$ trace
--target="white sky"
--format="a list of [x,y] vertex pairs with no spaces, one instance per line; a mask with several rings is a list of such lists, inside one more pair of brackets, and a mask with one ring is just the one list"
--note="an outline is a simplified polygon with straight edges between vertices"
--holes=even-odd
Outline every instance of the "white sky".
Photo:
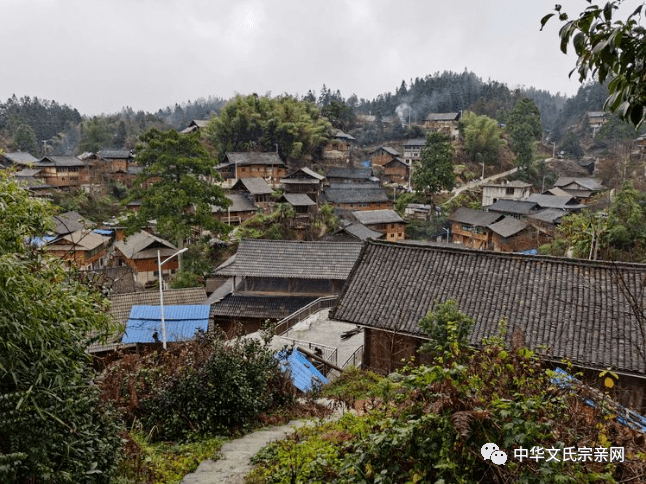
[[[580,83],[567,77],[576,60],[559,52],[558,20],[552,19],[541,33],[539,20],[554,9],[555,0],[333,0],[322,2],[283,0],[0,0],[0,42],[0,102],[14,94],[35,96],[75,107],[84,115],[116,112],[126,106],[152,112],[164,107],[211,95],[227,98],[237,93],[306,94],[309,88],[319,92],[323,83],[347,97],[353,93],[368,99],[397,88],[402,81],[443,71],[461,72],[466,68],[482,78],[504,82],[511,88],[521,85],[574,95]],[[561,0],[564,10],[575,16],[589,4],[583,0]],[[626,11],[632,11],[642,1],[626,0]]]

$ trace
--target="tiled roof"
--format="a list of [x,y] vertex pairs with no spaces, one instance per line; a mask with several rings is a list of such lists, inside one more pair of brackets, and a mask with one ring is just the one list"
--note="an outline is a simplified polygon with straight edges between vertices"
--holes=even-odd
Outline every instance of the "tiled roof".
[[502,188],[528,188],[533,185],[530,183],[524,182],[517,180],[515,180],[510,182],[502,184],[491,183],[487,183],[482,185],[483,187]]
[[401,155],[400,154],[396,149],[386,146],[381,146],[373,151],[372,153],[375,153],[381,150],[383,150],[387,152],[389,154],[396,157]]
[[93,250],[103,245],[107,245],[111,239],[110,237],[101,235],[89,230],[81,229],[63,236],[57,239],[52,243],[46,246],[48,250],[71,250],[69,249],[88,251]]
[[309,178],[313,179],[318,182],[322,181],[325,177],[321,175],[306,167],[300,169],[288,175],[281,180],[292,180],[290,179],[298,180],[303,178],[302,174],[306,175],[305,179]]
[[356,179],[365,180],[371,179],[372,175],[372,168],[370,167],[359,166],[359,167],[331,167],[327,176],[328,178]]
[[558,222],[560,218],[569,214],[569,212],[563,210],[550,208],[541,211],[530,215],[529,218],[535,219],[541,221],[554,224]]
[[402,164],[408,167],[408,165],[405,161],[398,157],[395,157],[395,158],[388,162],[384,164],[385,168],[387,166],[391,166],[397,164]]
[[389,197],[379,185],[370,183],[371,184],[334,184],[324,190],[324,197],[327,201],[338,204],[343,203],[354,203],[385,202],[389,201]]
[[448,217],[448,220],[478,227],[485,227],[493,223],[502,218],[502,214],[498,213],[487,212],[480,210],[476,210],[464,207],[460,207]]
[[149,233],[144,231],[140,231],[130,236],[123,240],[118,241],[114,243],[114,247],[122,253],[126,258],[130,259],[147,258],[156,257],[158,249],[162,257],[169,256],[178,249],[174,245],[167,241]]
[[236,164],[240,166],[245,165],[284,165],[284,163],[276,152],[227,152],[226,155],[230,164]]
[[28,178],[33,177],[40,173],[43,169],[33,169],[25,168],[21,170],[14,173],[14,177],[19,178]]
[[131,151],[126,149],[121,150],[102,150],[97,153],[101,159],[132,159],[133,155]]
[[286,193],[282,196],[288,203],[295,207],[298,206],[315,206],[316,204],[307,194],[299,193]]
[[53,217],[55,226],[54,231],[55,234],[62,235],[68,234],[85,228],[85,222],[82,216],[77,211],[69,211]]
[[249,239],[241,241],[232,264],[215,270],[215,275],[294,278],[313,279],[325,279],[346,280],[361,250],[361,243],[347,242],[295,241]]
[[259,195],[270,194],[273,192],[272,188],[268,185],[264,179],[259,177],[249,177],[247,178],[241,178],[236,182],[232,188],[232,190],[237,191],[246,191],[253,195]]
[[556,187],[564,188],[570,185],[579,185],[579,187],[572,186],[568,188],[577,189],[577,188],[594,191],[597,191],[605,189],[600,180],[593,178],[565,177],[560,177],[555,184]]
[[315,300],[317,297],[281,296],[238,294],[230,294],[219,302],[211,306],[210,316],[224,316],[234,318],[255,318],[282,319]]
[[499,221],[489,225],[488,228],[500,236],[505,238],[510,237],[519,233],[526,229],[530,225],[526,221],[520,220],[516,218],[508,216]]
[[526,215],[530,213],[537,205],[535,202],[531,202],[518,200],[498,200],[493,204],[485,208],[489,211],[513,214]]
[[341,130],[337,130],[333,133],[333,137],[340,139],[346,139],[350,141],[355,140],[356,140],[356,138],[346,133],[345,133]]
[[393,210],[384,209],[380,210],[356,211],[352,212],[353,216],[362,224],[367,225],[389,223],[404,223],[404,220]]
[[532,194],[523,201],[533,202],[537,203],[542,208],[574,209],[583,207],[577,203],[573,196],[561,196],[538,194]]
[[549,194],[557,196],[575,196],[558,187],[554,187],[547,190],[542,194],[546,195],[550,195]]
[[429,113],[425,120],[432,121],[456,121],[460,118],[460,113]]
[[611,368],[645,375],[646,363],[642,351],[646,344],[638,319],[634,314],[623,290],[624,285],[638,300],[640,307],[644,304],[642,282],[646,276],[646,265],[574,260],[543,256],[529,256],[443,247],[424,247],[369,241],[344,288],[342,295],[332,315],[337,320],[423,337],[417,324],[437,301],[456,300],[461,311],[477,320],[470,338],[471,344],[479,344],[483,338],[498,334],[500,320],[507,320],[507,340],[516,332],[522,335],[526,344],[552,359],[570,358],[575,364],[597,368]]
[[342,230],[350,234],[356,238],[363,241],[367,240],[369,238],[377,239],[381,238],[385,235],[384,233],[375,231],[371,229],[360,223],[353,223],[343,228]]
[[5,153],[1,156],[15,164],[26,165],[35,163],[39,160],[28,152],[12,152],[8,153]]
[[258,209],[244,194],[234,193],[230,193],[225,195],[232,203],[228,208],[223,208],[219,206],[212,206],[212,212],[216,213],[219,212],[226,212],[228,211],[232,213],[252,211],[257,211]]
[[407,146],[414,147],[422,147],[426,145],[426,140],[427,139],[424,138],[420,139],[412,139],[404,141],[404,147],[409,147]]
[[56,156],[50,155],[42,158],[37,162],[33,165],[37,167],[51,166],[53,165],[59,167],[80,167],[85,166],[85,163],[79,158],[75,156]]
[[[191,340],[199,329],[204,332],[208,331],[209,311],[209,305],[164,305],[164,323],[167,342]],[[163,328],[161,318],[161,306],[135,305],[131,309],[122,340],[122,343],[152,343],[158,341],[163,341]]]

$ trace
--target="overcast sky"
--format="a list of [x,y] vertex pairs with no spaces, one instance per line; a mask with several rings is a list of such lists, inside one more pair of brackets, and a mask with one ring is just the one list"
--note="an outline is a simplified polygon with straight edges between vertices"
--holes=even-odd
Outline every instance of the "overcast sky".
[[[539,20],[553,9],[555,0],[328,0],[321,2],[286,0],[0,0],[1,39],[0,60],[0,102],[11,96],[35,96],[75,107],[84,115],[117,112],[126,106],[151,112],[167,106],[209,96],[230,97],[237,93],[306,94],[310,88],[318,93],[323,83],[347,97],[353,93],[369,99],[400,86],[401,82],[446,70],[461,72],[466,68],[482,78],[504,82],[511,88],[521,85],[574,95],[580,83],[567,77],[576,60],[559,52],[558,21],[552,20],[542,33]],[[584,0],[561,0],[564,10],[576,14],[588,5]],[[626,0],[628,10],[643,2]]]

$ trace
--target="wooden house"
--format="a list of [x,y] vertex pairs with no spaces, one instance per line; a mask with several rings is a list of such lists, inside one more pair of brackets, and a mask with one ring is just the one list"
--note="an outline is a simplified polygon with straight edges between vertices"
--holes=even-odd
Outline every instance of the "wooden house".
[[244,194],[249,198],[256,207],[268,208],[271,202],[271,195],[273,192],[272,188],[267,184],[263,178],[255,177],[250,177],[246,178],[241,178],[235,183],[231,189],[232,193]]
[[360,241],[364,241],[370,238],[375,239],[384,239],[385,233],[373,230],[358,222],[347,223],[335,231],[322,237],[321,240],[328,241],[347,242]]
[[183,134],[186,134],[205,129],[208,125],[209,120],[192,120],[189,124],[189,126],[180,132]]
[[238,193],[230,193],[225,195],[231,202],[231,204],[227,209],[217,206],[212,206],[212,212],[217,220],[230,225],[238,225],[251,218],[258,213],[258,207],[254,205],[252,201],[244,194]]
[[523,201],[536,203],[539,209],[553,208],[570,212],[574,212],[584,208],[584,205],[580,204],[577,198],[571,195],[559,196],[548,194],[532,194]]
[[134,162],[134,156],[131,150],[123,149],[119,150],[102,150],[97,153],[97,158],[95,162],[95,167],[99,167],[101,171],[114,176],[117,175],[123,177],[128,174],[129,165]]
[[[644,301],[642,283],[646,276],[646,264],[578,260],[471,250],[455,247],[389,243],[368,240],[335,308],[331,312],[332,319],[362,326],[365,333],[363,367],[387,374],[400,367],[414,355],[418,361],[425,359],[416,352],[427,339],[417,323],[438,303],[455,299],[459,310],[476,320],[468,341],[477,348],[485,338],[499,335],[501,319],[508,323],[503,337],[509,345],[519,340],[556,366],[564,359],[570,360],[576,369],[594,371],[595,381],[600,371],[610,367],[619,374],[619,390],[615,396],[621,403],[641,412],[646,411],[646,361],[643,350],[646,346],[642,314]],[[635,295],[639,306],[635,306]]]
[[348,159],[350,155],[350,151],[353,143],[357,139],[352,136],[338,129],[333,132],[331,140],[324,146],[323,153],[323,159]]
[[401,156],[399,152],[393,148],[386,146],[381,146],[370,153],[370,159],[373,166],[382,166],[391,161]]
[[491,232],[491,236],[490,249],[495,251],[504,252],[520,252],[536,248],[542,243],[547,242],[547,238],[539,239],[537,231],[531,226],[529,222],[510,216],[506,216],[500,220],[489,225],[488,228]]
[[215,169],[220,172],[224,179],[235,179],[255,177],[263,178],[273,184],[277,182],[286,175],[286,168],[284,163],[276,152],[226,152],[227,162],[216,166]]
[[594,133],[609,120],[611,116],[610,112],[600,111],[589,111],[586,113],[588,120],[589,125],[593,130]]
[[391,182],[402,183],[408,183],[410,176],[410,167],[405,161],[398,157],[397,157],[383,165],[383,169],[382,174],[384,179]]
[[386,209],[384,210],[356,211],[352,213],[358,222],[372,230],[384,234],[384,240],[391,241],[396,241],[406,239],[406,223],[393,209]]
[[310,198],[316,202],[318,202],[325,177],[322,175],[308,168],[301,168],[296,171],[284,177],[280,181],[286,194],[290,193],[294,194],[298,193],[305,194]]
[[281,202],[290,204],[294,208],[297,218],[300,217],[309,218],[317,212],[317,205],[307,194],[297,193],[285,193],[281,198]]
[[109,262],[109,255],[108,251],[112,240],[110,236],[100,234],[88,229],[78,229],[80,230],[58,237],[48,244],[45,248],[47,252],[68,262],[81,270],[100,269],[106,266]]
[[505,184],[487,183],[482,185],[482,206],[487,207],[494,204],[500,200],[521,200],[530,196],[532,184],[519,181],[513,181]]
[[570,177],[560,177],[555,183],[554,187],[559,189],[566,193],[564,195],[570,195],[577,198],[582,204],[590,204],[594,195],[605,189],[605,188],[599,180],[595,178]]
[[369,210],[392,209],[394,204],[378,183],[335,183],[324,189],[323,200],[329,203],[336,208],[344,210]]
[[50,155],[42,158],[37,162],[32,165],[40,170],[37,176],[50,186],[57,188],[73,188],[90,183],[90,173],[88,165],[76,156],[56,156]]
[[490,246],[492,238],[492,233],[488,226],[493,223],[503,218],[503,214],[471,209],[464,207],[460,207],[447,218],[451,224],[451,242],[477,249],[485,249]]
[[[119,240],[114,244],[116,264],[120,266],[127,265],[133,269],[136,282],[145,286],[150,286],[159,280],[158,263],[158,255],[163,260],[177,252],[177,248],[169,242],[145,231],[141,231],[121,240]],[[161,271],[167,271],[168,275],[167,280],[176,273],[179,267],[179,262],[177,256],[165,263]]]
[[277,321],[321,297],[339,294],[360,252],[362,244],[353,242],[314,242],[269,240],[242,240],[234,257],[215,270],[212,275],[231,278],[230,284],[224,284],[209,297],[214,324],[228,332],[241,325],[244,332],[252,332],[258,330],[264,321]]
[[31,168],[35,163],[39,161],[36,157],[27,152],[17,151],[19,152],[0,153],[0,167],[5,168],[14,167],[18,170],[25,168]]
[[493,205],[486,207],[487,212],[494,212],[515,217],[516,218],[525,218],[538,209],[538,204],[535,202],[531,202],[523,200],[507,200],[504,199],[496,201]]
[[458,128],[458,124],[461,118],[461,112],[453,113],[429,113],[424,122],[424,128],[438,131],[446,134],[455,139],[459,133]]
[[369,166],[362,166],[355,166],[333,167],[330,168],[327,175],[327,181],[330,185],[334,184],[353,183],[351,184],[364,183],[374,183],[378,181],[374,176],[372,168]]
[[568,211],[552,208],[548,208],[530,214],[527,219],[530,224],[541,233],[553,237],[556,233],[557,227],[561,220],[561,218],[569,214]]

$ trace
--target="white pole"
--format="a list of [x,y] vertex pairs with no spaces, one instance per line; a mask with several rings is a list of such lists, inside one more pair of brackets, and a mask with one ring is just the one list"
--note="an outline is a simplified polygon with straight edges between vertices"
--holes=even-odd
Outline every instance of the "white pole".
[[162,262],[160,258],[160,252],[158,249],[158,267],[159,279],[160,301],[161,318],[162,328],[162,333],[163,349],[167,350],[166,331],[165,320],[164,316],[163,295],[163,287],[162,266],[171,259],[176,256],[188,250],[188,248],[184,248],[170,256]]
[[158,272],[159,282],[160,304],[161,315],[162,333],[163,349],[165,350],[167,349],[166,336],[165,320],[164,316],[163,295],[163,283],[162,266],[160,256],[160,252],[158,249]]

